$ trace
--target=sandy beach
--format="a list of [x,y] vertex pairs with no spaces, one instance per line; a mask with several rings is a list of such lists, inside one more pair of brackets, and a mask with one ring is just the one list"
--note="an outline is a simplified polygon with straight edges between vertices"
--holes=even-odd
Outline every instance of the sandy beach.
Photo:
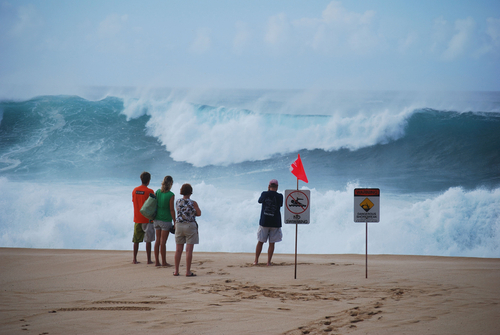
[[[173,276],[173,267],[158,267],[146,264],[145,251],[139,251],[139,264],[131,265],[132,251],[63,250],[0,248],[1,315],[0,334],[290,334],[498,334],[500,327],[500,259],[378,255],[368,255],[368,278],[365,278],[365,255],[298,255],[297,278],[294,280],[294,254],[274,254],[274,266],[252,265],[253,253],[194,253],[193,267],[196,277]],[[167,251],[168,262],[173,262],[173,252]],[[261,262],[267,256],[263,252]]]

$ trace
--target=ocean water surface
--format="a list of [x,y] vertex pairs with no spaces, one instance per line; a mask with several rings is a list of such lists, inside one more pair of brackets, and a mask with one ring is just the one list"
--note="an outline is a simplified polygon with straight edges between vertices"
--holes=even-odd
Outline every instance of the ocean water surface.
[[[96,88],[74,95],[46,95],[0,101],[0,247],[99,249],[131,250],[133,226],[132,189],[140,184],[139,176],[143,170],[152,173],[151,189],[158,189],[165,175],[171,175],[175,181],[173,190],[178,198],[181,184],[191,182],[203,215],[199,218],[200,242],[195,251],[254,252],[260,208],[257,199],[272,178],[280,180],[280,191],[297,188],[297,181],[288,168],[300,153],[309,180],[308,184],[300,182],[299,187],[311,190],[311,224],[299,226],[298,253],[365,253],[365,226],[353,222],[354,187],[381,188],[380,223],[369,225],[369,252],[375,254],[397,254],[487,257],[500,257],[500,92],[452,92],[446,93],[231,90],[148,90]],[[276,247],[276,253],[294,253],[295,225],[283,225],[284,239]],[[174,243],[170,236],[166,250],[175,250]]]

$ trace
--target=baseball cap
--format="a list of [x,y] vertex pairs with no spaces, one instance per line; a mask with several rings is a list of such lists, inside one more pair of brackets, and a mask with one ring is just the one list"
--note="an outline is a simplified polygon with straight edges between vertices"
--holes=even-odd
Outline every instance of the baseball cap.
[[278,181],[276,179],[272,179],[269,183],[269,185],[275,184],[274,185],[278,186]]

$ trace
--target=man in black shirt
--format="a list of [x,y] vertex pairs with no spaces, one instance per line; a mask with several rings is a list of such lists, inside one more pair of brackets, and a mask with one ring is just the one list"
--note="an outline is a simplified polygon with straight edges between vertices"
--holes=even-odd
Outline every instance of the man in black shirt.
[[276,179],[272,179],[269,184],[268,191],[263,191],[258,201],[258,202],[262,204],[261,213],[258,232],[257,231],[258,242],[256,247],[256,251],[254,265],[258,265],[258,260],[262,250],[263,245],[269,238],[268,257],[267,265],[272,266],[271,260],[273,255],[276,242],[280,242],[282,240],[281,221],[281,215],[280,210],[283,205],[283,195],[277,192],[278,188],[278,182]]

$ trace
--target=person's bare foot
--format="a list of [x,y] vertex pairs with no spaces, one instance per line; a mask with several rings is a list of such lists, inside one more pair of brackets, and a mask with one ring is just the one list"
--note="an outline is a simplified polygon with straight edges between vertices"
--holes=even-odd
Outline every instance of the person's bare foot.
[[160,266],[164,267],[171,267],[172,265],[168,263],[165,263]]
[[147,264],[154,264],[154,262],[150,261],[149,260]]
[[135,260],[133,260],[132,264],[138,264],[141,263]]
[[258,262],[255,262],[254,260],[253,265],[258,265]]
[[163,266],[159,263],[156,263],[155,266],[158,267]]
[[273,264],[271,263],[267,263],[267,266],[273,266]]

